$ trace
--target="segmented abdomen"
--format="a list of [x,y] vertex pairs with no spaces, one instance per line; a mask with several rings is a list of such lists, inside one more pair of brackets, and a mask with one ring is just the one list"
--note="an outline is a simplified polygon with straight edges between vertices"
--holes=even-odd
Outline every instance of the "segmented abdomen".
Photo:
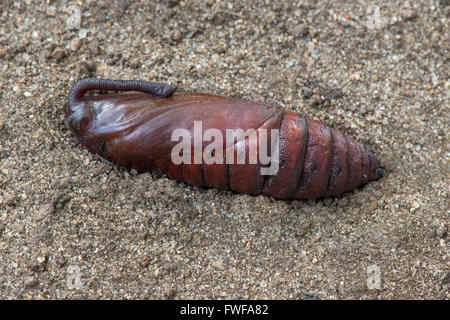
[[280,198],[289,198],[310,199],[325,196],[335,196],[355,188],[371,180],[377,179],[379,172],[377,172],[378,164],[372,152],[354,139],[335,129],[329,127],[318,121],[307,118],[286,110],[281,124],[280,135],[285,138],[280,139],[280,162],[286,165],[281,165],[278,175],[269,178],[264,189],[264,194]]

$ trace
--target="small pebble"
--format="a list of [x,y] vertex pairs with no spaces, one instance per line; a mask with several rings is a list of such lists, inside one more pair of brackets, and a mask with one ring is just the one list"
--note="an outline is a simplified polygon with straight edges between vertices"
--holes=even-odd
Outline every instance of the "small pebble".
[[174,7],[180,3],[180,0],[168,0],[167,3],[169,7]]
[[302,38],[308,35],[309,33],[308,26],[305,24],[300,24],[293,28],[290,33],[293,36],[297,39]]
[[118,270],[115,270],[113,273],[113,277],[112,275],[113,280],[117,280],[116,281],[121,279],[123,277],[122,273]]
[[0,48],[0,59],[3,58],[5,58],[8,54],[7,50],[2,48]]
[[178,30],[176,30],[172,31],[169,35],[169,40],[170,40],[175,43],[179,41],[183,38],[183,34]]
[[16,233],[22,233],[25,229],[25,225],[22,223],[17,223],[13,225],[12,230]]
[[436,235],[440,238],[444,238],[446,236],[447,232],[447,228],[445,224],[443,224],[439,226],[436,230]]
[[51,17],[57,16],[56,15],[57,12],[55,7],[53,6],[48,6],[47,9],[47,15]]
[[149,267],[150,263],[150,260],[147,258],[146,258],[142,260],[141,264],[143,268],[145,268]]
[[72,39],[70,43],[70,50],[75,52],[78,51],[81,45],[81,39],[77,37],[77,38]]
[[36,263],[30,268],[35,272],[41,272],[45,271],[47,262],[47,258],[45,256],[41,256],[36,259]]
[[36,287],[39,283],[38,279],[34,278],[36,277],[27,277],[24,282],[25,287],[30,288]]
[[51,56],[58,62],[65,58],[67,55],[67,53],[64,49],[60,48],[56,48],[53,52]]
[[16,196],[14,193],[9,193],[9,195],[8,193],[4,199],[4,204],[8,206],[13,206],[16,202],[17,197]]
[[418,17],[417,12],[414,11],[410,9],[409,9],[402,11],[402,16],[403,20],[408,21],[412,20]]
[[439,226],[440,224],[439,220],[433,220],[430,225],[430,227],[432,230],[436,230]]
[[225,265],[223,261],[220,259],[216,259],[218,260],[212,260],[211,262],[211,266],[213,266],[213,267],[218,269],[223,270],[225,269]]
[[307,99],[311,98],[313,94],[312,90],[306,87],[305,86],[302,90],[302,96],[306,99]]

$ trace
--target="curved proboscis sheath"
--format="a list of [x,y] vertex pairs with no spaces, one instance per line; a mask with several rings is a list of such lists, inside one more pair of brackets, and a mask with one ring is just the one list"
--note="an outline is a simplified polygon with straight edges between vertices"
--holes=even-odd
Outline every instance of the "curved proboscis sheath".
[[[263,194],[280,199],[310,199],[337,195],[379,178],[381,174],[378,163],[370,149],[348,136],[319,122],[296,113],[263,103],[196,92],[176,92],[167,84],[142,81],[131,81],[96,79],[84,79],[77,82],[70,90],[66,115],[66,123],[75,136],[92,152],[127,168],[133,168],[140,172],[158,170],[177,180],[197,185],[235,191],[254,195]],[[203,154],[218,136],[207,141],[195,140],[195,121],[201,121],[202,133],[211,128],[217,129],[223,139],[223,163],[174,163],[171,157],[174,147],[180,142],[171,138],[175,129],[183,129],[192,135],[191,147],[197,145]],[[234,140],[232,144],[226,144],[227,130],[253,130],[254,137],[278,128],[277,169],[276,174],[262,175],[260,170],[270,164],[252,163],[236,163],[238,146],[245,151],[245,159],[249,159],[251,150],[261,151],[261,141],[250,136]],[[85,96],[85,92],[94,90],[125,91],[131,92]],[[230,163],[226,157],[231,148],[235,161]],[[267,153],[273,161],[276,152]]]

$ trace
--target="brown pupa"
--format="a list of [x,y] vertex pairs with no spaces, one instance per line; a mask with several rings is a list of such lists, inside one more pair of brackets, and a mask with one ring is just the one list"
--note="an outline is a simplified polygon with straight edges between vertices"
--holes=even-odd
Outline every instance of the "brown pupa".
[[[382,172],[371,150],[352,138],[322,123],[299,114],[263,103],[197,92],[175,92],[168,84],[140,81],[93,79],[84,79],[77,82],[69,92],[66,122],[71,131],[90,151],[127,168],[133,168],[140,172],[158,170],[177,180],[197,185],[235,191],[254,195],[263,194],[280,199],[309,199],[339,195],[380,177]],[[222,163],[173,163],[171,156],[178,142],[172,139],[173,131],[180,128],[195,136],[195,121],[201,121],[203,131],[214,127],[224,138],[223,142],[236,156],[238,144],[245,150],[245,159],[250,158],[249,150],[261,150],[261,141],[248,136],[227,145],[225,139],[227,130],[251,130],[255,136],[262,136],[262,132],[278,132],[277,167],[276,175],[261,175],[261,169],[269,165],[260,163],[228,163],[224,153]],[[84,96],[85,92],[94,90],[127,91],[133,92]],[[210,142],[201,140],[200,148],[203,153]],[[193,138],[191,146],[196,143]]]

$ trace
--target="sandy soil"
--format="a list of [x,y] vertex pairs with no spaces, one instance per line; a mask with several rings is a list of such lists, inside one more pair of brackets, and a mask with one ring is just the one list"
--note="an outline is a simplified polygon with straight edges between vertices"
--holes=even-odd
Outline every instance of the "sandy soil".
[[[41,299],[94,298],[166,298],[380,299],[409,298],[450,299],[449,246],[449,22],[450,7],[447,1],[233,1],[107,1],[2,1],[0,12],[0,298]],[[306,114],[359,139],[373,149],[388,174],[382,179],[341,197],[307,201],[279,201],[263,196],[251,196],[190,186],[153,174],[135,174],[101,160],[77,143],[63,122],[68,90],[77,79],[90,76],[120,79],[141,79],[167,82],[181,90],[195,90],[276,103],[285,108]],[[379,15],[369,4],[381,5]]]

